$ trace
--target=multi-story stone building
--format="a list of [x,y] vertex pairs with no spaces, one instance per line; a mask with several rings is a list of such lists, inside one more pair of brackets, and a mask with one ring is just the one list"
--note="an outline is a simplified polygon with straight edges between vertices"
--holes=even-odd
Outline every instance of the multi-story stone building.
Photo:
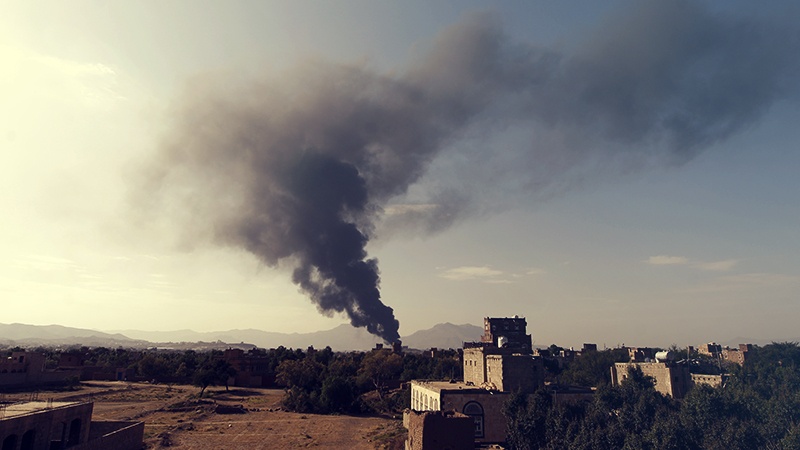
[[531,337],[527,332],[525,318],[516,317],[510,318],[484,318],[484,334],[480,342],[464,343],[463,354],[464,382],[444,381],[411,381],[411,409],[415,411],[457,411],[473,418],[475,426],[475,441],[481,443],[502,443],[506,437],[506,421],[501,411],[511,392],[530,393],[544,384],[544,369],[541,357],[533,356]]
[[[722,385],[726,379],[723,375],[690,373],[689,368],[685,361],[681,363],[675,362],[675,353],[664,351],[655,354],[655,361],[633,361],[626,363],[615,363],[611,370],[612,384],[618,385],[626,379],[630,370],[636,368],[640,369],[644,375],[653,378],[656,391],[679,399],[684,397],[693,386],[704,384],[716,387]],[[712,342],[705,351],[717,351]]]
[[738,348],[733,349],[726,347],[722,349],[721,355],[724,360],[741,365],[743,365],[747,359],[748,354],[752,349],[752,344],[739,344]]
[[710,343],[702,344],[697,348],[698,353],[715,358],[717,358],[721,355],[722,351],[722,345],[712,342]]
[[627,363],[616,363],[612,366],[611,371],[612,384],[616,386],[627,378],[629,370],[635,368],[639,368],[643,374],[654,379],[656,391],[669,396],[679,399],[684,397],[691,386],[691,381],[689,371],[687,366],[682,364],[681,365],[670,362],[629,362]]

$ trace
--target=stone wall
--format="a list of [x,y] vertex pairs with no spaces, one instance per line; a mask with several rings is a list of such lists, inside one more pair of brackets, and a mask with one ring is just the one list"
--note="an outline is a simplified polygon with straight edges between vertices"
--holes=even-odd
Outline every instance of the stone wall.
[[463,363],[464,383],[472,383],[477,386],[483,384],[487,378],[486,369],[484,365],[484,353],[482,348],[465,348],[463,354]]
[[683,398],[686,394],[691,386],[690,375],[686,366],[670,365],[663,363],[616,363],[612,368],[612,384],[617,385],[627,378],[629,368],[638,367],[644,375],[652,377],[655,382],[655,389],[662,394],[671,396],[678,399]]
[[543,364],[541,359],[535,359],[529,355],[486,355],[487,377],[487,381],[495,386],[498,390],[507,392],[518,391],[526,393],[531,393],[543,383]]
[[506,437],[506,421],[502,412],[504,404],[509,399],[509,394],[501,392],[475,389],[461,392],[454,390],[443,391],[441,394],[441,410],[451,410],[459,412],[464,412],[466,405],[471,402],[477,403],[483,411],[482,425],[483,433],[482,437],[475,437],[476,442],[489,443],[500,443],[505,441]]
[[408,430],[408,438],[406,442],[406,450],[465,450],[474,448],[474,423],[470,417],[459,413],[450,411],[446,412],[438,411],[417,412],[407,410],[404,414],[404,424]]

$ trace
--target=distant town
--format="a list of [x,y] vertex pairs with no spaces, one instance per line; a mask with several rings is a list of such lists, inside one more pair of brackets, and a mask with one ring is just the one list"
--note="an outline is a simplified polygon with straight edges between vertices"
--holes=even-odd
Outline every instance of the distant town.
[[[794,342],[761,346],[745,343],[733,348],[711,342],[685,348],[620,347],[600,350],[594,343],[586,343],[579,349],[558,347],[534,348],[525,317],[484,317],[483,334],[476,341],[464,341],[460,348],[410,348],[398,340],[391,345],[376,344],[372,350],[336,352],[329,347],[296,349],[280,347],[265,349],[243,343],[236,345],[219,342],[204,349],[72,346],[4,347],[0,364],[0,419],[0,440],[3,450],[47,448],[55,442],[71,444],[61,448],[130,448],[174,446],[174,442],[148,434],[148,413],[109,424],[91,419],[92,409],[86,404],[104,404],[100,394],[80,394],[95,382],[127,387],[184,386],[185,397],[180,402],[202,408],[215,401],[215,414],[228,408],[247,415],[249,409],[242,404],[230,404],[220,398],[222,392],[238,391],[280,393],[278,409],[284,414],[355,415],[373,414],[384,417],[398,429],[380,448],[434,449],[500,445],[509,448],[547,448],[548,441],[578,439],[575,430],[553,428],[558,415],[572,411],[571,426],[584,426],[601,399],[618,398],[608,406],[614,414],[622,414],[628,401],[650,398],[651,426],[669,414],[686,421],[685,405],[719,396],[758,387],[758,383],[777,383],[800,379],[800,351]],[[615,444],[623,444],[630,438],[624,427],[618,429]],[[781,420],[793,420],[796,409],[789,409]],[[176,426],[174,434],[192,435]],[[611,425],[604,422],[591,425],[601,429]],[[781,436],[781,441],[793,435],[791,429]],[[625,400],[632,388],[637,394]],[[772,381],[778,371],[782,379]],[[53,400],[59,395],[68,401]]]

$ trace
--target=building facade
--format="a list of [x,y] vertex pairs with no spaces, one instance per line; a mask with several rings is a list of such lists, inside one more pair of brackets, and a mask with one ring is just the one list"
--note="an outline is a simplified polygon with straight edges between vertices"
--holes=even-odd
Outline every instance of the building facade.
[[506,420],[502,412],[504,404],[513,392],[531,393],[544,384],[544,367],[542,358],[532,354],[531,336],[526,332],[526,319],[517,316],[510,318],[484,318],[484,334],[479,342],[465,342],[462,350],[464,382],[446,381],[428,381],[416,380],[411,382],[411,410],[416,411],[454,411],[472,417],[474,424],[474,441],[480,443],[500,443],[506,440]]
[[617,386],[627,378],[629,370],[639,368],[643,374],[653,378],[656,391],[677,399],[683,398],[691,387],[691,380],[688,368],[686,365],[667,362],[630,362],[628,363],[616,363],[611,368],[611,374],[612,384]]
[[81,373],[79,369],[67,369],[47,370],[45,366],[46,356],[37,352],[18,351],[4,357],[0,358],[0,389],[7,388],[13,388],[30,387],[44,385],[58,385],[67,383],[70,379],[79,380]]
[[462,382],[434,381],[423,381],[413,380],[411,384],[411,410],[416,411],[453,411],[467,415],[473,419],[474,427],[474,441],[481,443],[496,443],[503,442],[506,437],[506,422],[502,412],[504,403],[508,400],[510,393],[493,390],[472,386]]
[[410,431],[406,443],[406,450],[474,450],[474,425],[471,417],[457,412],[429,411],[408,411],[404,411],[404,426]]
[[140,422],[91,422],[93,403],[69,402],[50,402],[28,402],[5,405],[0,409],[0,443],[2,450],[52,450],[56,449],[87,450],[141,450],[143,443],[144,424]]

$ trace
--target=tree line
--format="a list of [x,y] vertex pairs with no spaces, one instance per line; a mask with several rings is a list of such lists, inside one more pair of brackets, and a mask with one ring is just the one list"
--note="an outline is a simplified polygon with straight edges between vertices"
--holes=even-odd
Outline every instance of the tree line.
[[[573,366],[567,376],[579,379],[595,378],[598,388],[590,401],[557,404],[545,389],[530,395],[513,394],[504,411],[507,419],[509,447],[517,450],[534,449],[698,449],[721,450],[756,449],[800,449],[800,348],[797,343],[774,343],[751,350],[744,366],[729,365],[725,383],[719,387],[695,386],[682,401],[662,395],[655,390],[653,380],[635,368],[618,387],[600,379],[603,370],[588,370],[602,359],[609,368],[617,356],[611,351],[600,352],[596,355]],[[697,364],[709,364],[700,360]]]
[[[431,353],[395,353],[389,349],[379,349],[366,352],[335,352],[329,347],[318,350],[289,349],[282,346],[274,349],[254,349],[246,353],[248,357],[257,359],[259,367],[258,372],[267,382],[267,387],[283,388],[285,392],[283,406],[289,410],[308,413],[358,413],[379,410],[398,412],[410,405],[410,391],[398,389],[402,383],[415,379],[462,379],[461,355],[455,350],[444,350]],[[56,369],[61,353],[80,354],[84,366],[90,366],[113,373],[118,367],[130,370],[137,379],[163,383],[194,384],[200,388],[199,396],[203,396],[209,386],[226,386],[237,374],[235,367],[225,360],[223,352],[218,350],[204,351],[187,350],[183,351],[156,349],[142,351],[120,348],[86,347],[63,350],[42,347],[27,350],[45,354],[47,368]],[[16,347],[4,350],[8,353],[26,350]]]

